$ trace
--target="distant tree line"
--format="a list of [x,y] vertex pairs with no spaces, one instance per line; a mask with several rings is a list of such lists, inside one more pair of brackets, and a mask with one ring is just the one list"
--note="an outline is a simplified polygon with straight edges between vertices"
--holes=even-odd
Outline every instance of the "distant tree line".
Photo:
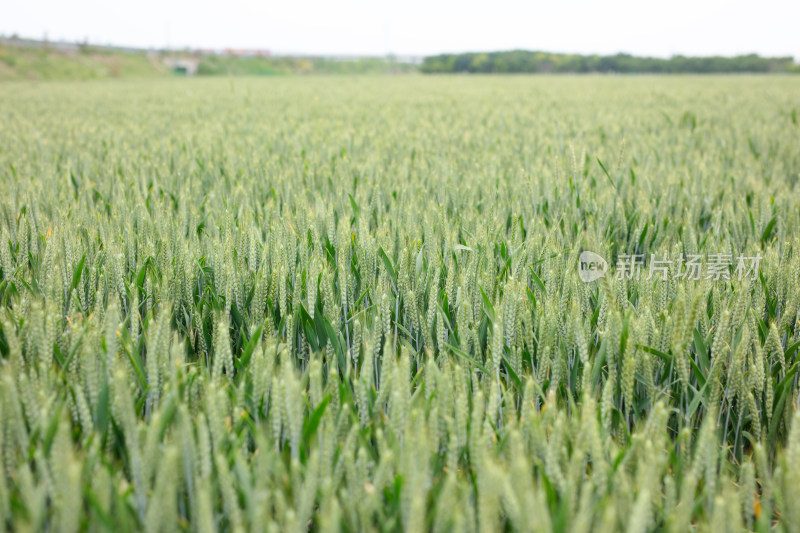
[[621,53],[609,56],[564,54],[535,51],[515,50],[500,52],[449,54],[426,57],[420,68],[423,73],[743,73],[800,72],[800,67],[792,57],[762,57],[756,54],[743,55],[732,57],[713,56],[709,57],[688,57],[679,55],[668,58],[640,57]]

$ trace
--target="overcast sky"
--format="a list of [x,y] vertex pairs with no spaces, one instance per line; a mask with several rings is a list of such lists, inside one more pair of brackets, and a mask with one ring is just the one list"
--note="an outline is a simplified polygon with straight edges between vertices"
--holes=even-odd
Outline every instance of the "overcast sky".
[[76,40],[144,47],[255,48],[283,53],[383,55],[387,53],[425,55],[447,52],[504,50],[518,48],[562,52],[609,54],[619,52],[667,57],[674,54],[697,55],[731,55],[754,52],[764,55],[790,55],[800,59],[800,1],[679,0],[652,2],[645,0],[551,0],[546,2],[495,0],[490,2],[417,0],[364,1],[360,0],[216,0],[145,0],[122,2],[103,0],[0,0],[0,34],[40,38]]

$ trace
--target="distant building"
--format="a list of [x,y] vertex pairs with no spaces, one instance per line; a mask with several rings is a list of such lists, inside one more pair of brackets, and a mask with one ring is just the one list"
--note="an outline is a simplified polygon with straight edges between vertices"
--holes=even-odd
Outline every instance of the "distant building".
[[187,57],[165,57],[162,62],[168,67],[172,69],[173,73],[186,76],[193,76],[197,74],[199,64],[199,60],[197,58]]
[[254,49],[229,49],[231,48],[223,50],[221,55],[231,56],[238,57],[270,57],[272,53],[268,50]]

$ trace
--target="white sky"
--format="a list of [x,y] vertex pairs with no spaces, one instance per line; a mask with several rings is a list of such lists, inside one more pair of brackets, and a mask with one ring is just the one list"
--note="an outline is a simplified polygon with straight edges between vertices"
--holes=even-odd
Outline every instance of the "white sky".
[[504,50],[518,48],[563,52],[611,54],[618,52],[667,57],[674,54],[699,55],[730,55],[755,52],[763,55],[790,55],[800,59],[800,0],[727,1],[717,0],[677,0],[656,2],[645,0],[551,0],[546,2],[497,0],[491,2],[416,0],[391,1],[331,0],[142,0],[134,2],[114,2],[110,0],[0,0],[0,34],[40,38],[78,40],[88,38],[89,42],[147,47],[257,48],[286,53],[383,55],[390,52],[405,55],[425,55],[448,52]]

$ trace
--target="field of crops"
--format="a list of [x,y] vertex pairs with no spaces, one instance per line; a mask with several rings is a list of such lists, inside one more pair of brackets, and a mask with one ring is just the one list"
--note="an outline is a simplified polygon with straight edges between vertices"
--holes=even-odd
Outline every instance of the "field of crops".
[[[797,531],[800,527],[800,416],[797,409],[800,330],[800,79],[787,77],[408,77],[170,80],[0,84],[0,531],[527,531]],[[591,251],[608,262],[606,275],[585,283],[578,256]]]

